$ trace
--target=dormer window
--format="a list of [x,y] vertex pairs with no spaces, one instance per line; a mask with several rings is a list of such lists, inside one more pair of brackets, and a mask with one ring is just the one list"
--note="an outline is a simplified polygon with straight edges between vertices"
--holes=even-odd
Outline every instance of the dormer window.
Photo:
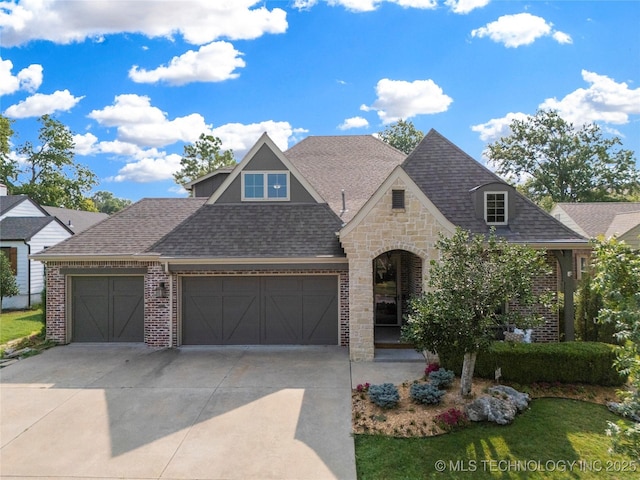
[[507,192],[490,192],[488,191],[484,193],[485,201],[485,220],[488,225],[506,225],[508,222],[508,199]]
[[246,172],[242,172],[242,201],[289,201],[289,171],[279,172],[257,172],[250,171]]

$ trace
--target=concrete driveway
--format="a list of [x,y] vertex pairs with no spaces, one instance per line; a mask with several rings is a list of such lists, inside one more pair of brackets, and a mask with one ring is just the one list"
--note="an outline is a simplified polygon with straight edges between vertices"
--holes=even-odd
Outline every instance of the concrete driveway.
[[4,479],[29,477],[163,479],[350,479],[356,477],[353,439],[351,435],[350,365],[346,347],[191,347],[174,350],[155,350],[135,345],[86,345],[76,344],[52,349],[0,370],[0,476]]

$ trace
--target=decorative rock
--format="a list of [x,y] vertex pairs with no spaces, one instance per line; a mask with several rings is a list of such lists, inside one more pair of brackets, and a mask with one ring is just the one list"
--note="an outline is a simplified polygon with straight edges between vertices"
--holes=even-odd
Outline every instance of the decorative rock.
[[519,392],[513,388],[508,386],[502,385],[491,387],[487,390],[491,395],[507,396],[510,401],[512,401],[519,411],[522,411],[528,408],[529,403],[530,399],[528,394]]
[[467,405],[465,410],[469,420],[477,422],[482,421],[487,421],[494,422],[501,425],[505,425],[512,422],[517,412],[517,408],[513,402],[499,398],[488,396],[484,396],[479,398]]

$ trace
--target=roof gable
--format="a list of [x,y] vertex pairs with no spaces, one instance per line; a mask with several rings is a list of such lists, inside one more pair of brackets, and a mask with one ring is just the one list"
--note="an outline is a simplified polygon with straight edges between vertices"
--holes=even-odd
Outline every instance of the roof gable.
[[495,227],[497,234],[510,241],[532,243],[585,242],[584,238],[554,218],[514,189],[497,175],[478,162],[436,131],[431,130],[403,163],[402,167],[440,212],[453,224],[474,233],[487,234],[491,228],[478,213],[473,194],[486,185],[503,185],[505,190],[509,192],[515,217],[509,219],[508,225]]
[[53,223],[57,223],[66,231],[70,234],[72,233],[60,222],[56,218],[51,216],[45,217],[7,217],[0,221],[0,239],[5,241],[14,240],[20,240],[29,241],[49,224]]
[[[640,211],[640,202],[596,202],[570,203],[562,202],[555,205],[552,212],[563,213],[582,231],[589,237],[595,238],[600,235],[605,235],[614,221],[617,215],[630,213]],[[562,214],[563,221],[567,223],[566,219]]]
[[290,176],[290,183],[292,191],[297,188],[298,194],[302,197],[306,197],[317,203],[325,203],[321,196],[275,144],[265,132],[240,162],[236,166],[221,185],[208,200],[206,204],[223,203],[237,203],[241,197],[241,176],[243,171],[288,171]]

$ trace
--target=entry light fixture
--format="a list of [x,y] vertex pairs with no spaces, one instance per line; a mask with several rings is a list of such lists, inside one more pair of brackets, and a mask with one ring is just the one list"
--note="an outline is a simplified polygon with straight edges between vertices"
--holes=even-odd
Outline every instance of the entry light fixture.
[[156,298],[167,298],[167,287],[165,282],[160,282],[156,288],[155,290],[155,294]]

